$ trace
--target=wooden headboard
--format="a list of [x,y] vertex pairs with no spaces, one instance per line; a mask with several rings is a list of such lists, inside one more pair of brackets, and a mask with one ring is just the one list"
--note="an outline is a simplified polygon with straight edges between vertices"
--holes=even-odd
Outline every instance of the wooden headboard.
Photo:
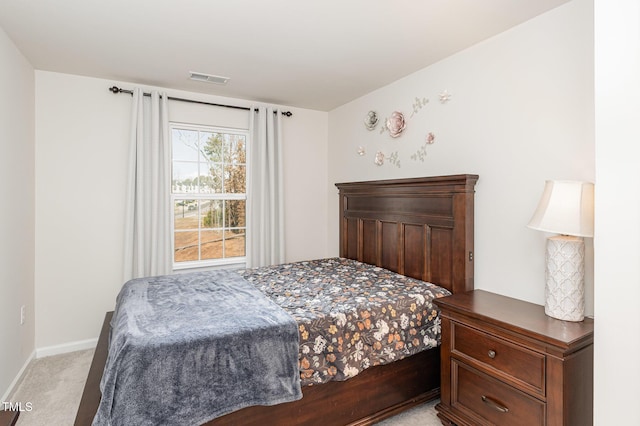
[[379,266],[409,276],[433,283],[446,288],[454,293],[472,290],[474,286],[474,189],[478,175],[454,175],[448,176],[342,183],[336,184],[340,194],[340,256]]

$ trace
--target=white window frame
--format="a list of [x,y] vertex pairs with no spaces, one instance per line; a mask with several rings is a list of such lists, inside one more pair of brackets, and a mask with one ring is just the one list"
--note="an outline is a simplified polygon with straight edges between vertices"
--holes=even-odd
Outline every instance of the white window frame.
[[[191,261],[175,262],[175,219],[173,211],[176,202],[182,200],[198,200],[198,217],[201,217],[200,210],[202,200],[242,200],[247,201],[247,193],[248,191],[250,151],[250,133],[248,129],[243,129],[228,127],[189,124],[176,122],[169,122],[171,136],[174,129],[199,131],[215,133],[230,133],[244,135],[245,139],[246,162],[245,163],[245,194],[229,193],[224,194],[210,193],[174,193],[172,187],[169,188],[172,215],[171,218],[171,247],[173,271],[182,271],[190,269],[236,266],[243,267],[246,263],[246,253],[248,249],[246,245],[246,232],[248,219],[245,212],[245,256],[215,259],[210,259]],[[171,139],[171,181],[173,181],[173,139]],[[200,241],[200,236],[202,229],[199,223],[198,232],[198,241]],[[223,208],[223,224],[225,223],[224,216],[226,213]],[[225,245],[223,243],[223,254]],[[200,243],[198,249],[200,253]]]

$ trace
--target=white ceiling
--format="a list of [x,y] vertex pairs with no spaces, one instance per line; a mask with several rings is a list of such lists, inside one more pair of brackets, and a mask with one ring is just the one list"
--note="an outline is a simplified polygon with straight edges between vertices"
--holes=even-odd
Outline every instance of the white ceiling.
[[[326,111],[348,102],[562,4],[569,0],[221,0],[0,0],[0,26],[36,69],[96,77]],[[190,70],[232,78],[226,86],[190,81],[188,77]]]

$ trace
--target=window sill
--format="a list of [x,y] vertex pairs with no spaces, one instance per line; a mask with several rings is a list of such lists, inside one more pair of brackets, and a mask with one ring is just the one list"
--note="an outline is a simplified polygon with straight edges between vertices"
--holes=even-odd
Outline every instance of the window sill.
[[246,268],[246,260],[245,256],[240,258],[224,259],[207,262],[183,262],[173,265],[173,273],[185,273],[199,271],[203,271],[219,269],[241,269]]

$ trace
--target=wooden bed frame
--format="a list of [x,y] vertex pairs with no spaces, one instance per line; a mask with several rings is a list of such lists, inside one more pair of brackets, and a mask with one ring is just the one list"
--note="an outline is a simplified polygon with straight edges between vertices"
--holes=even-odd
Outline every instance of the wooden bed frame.
[[[421,178],[345,183],[337,184],[340,195],[340,256],[380,266],[402,274],[435,283],[455,293],[473,290],[474,190],[478,175],[457,175]],[[439,396],[440,372],[440,348],[434,348],[390,364],[369,368],[350,380],[304,387],[302,400],[273,406],[257,406],[245,408],[213,420],[206,425],[369,425]],[[99,405],[100,395],[99,384],[106,361],[108,349],[109,323],[112,313],[106,315],[75,421],[76,426],[90,425]]]

